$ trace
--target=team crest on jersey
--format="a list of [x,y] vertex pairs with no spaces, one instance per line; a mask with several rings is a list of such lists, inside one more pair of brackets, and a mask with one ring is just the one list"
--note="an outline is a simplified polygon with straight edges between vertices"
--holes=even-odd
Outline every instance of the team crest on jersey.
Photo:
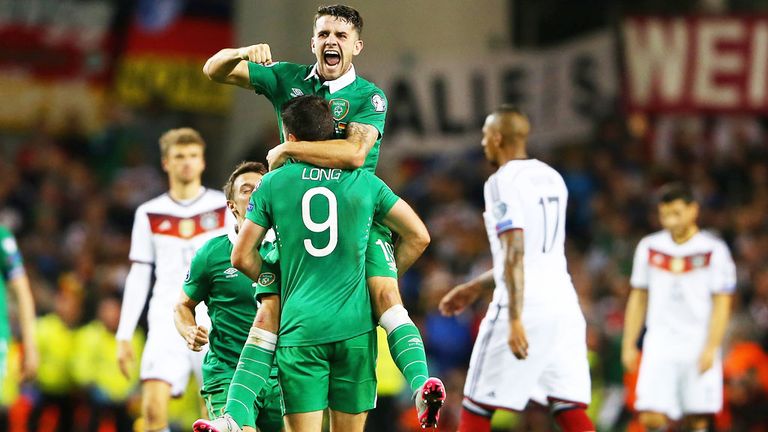
[[332,114],[334,119],[338,121],[344,118],[348,114],[350,106],[349,101],[342,99],[331,99],[329,102]]
[[291,97],[299,97],[304,95],[304,92],[300,89],[296,88],[292,88],[290,94]]
[[375,112],[385,112],[386,110],[386,103],[381,95],[377,94],[374,94],[371,99],[371,102],[374,107]]
[[496,219],[500,219],[506,214],[507,210],[507,205],[503,202],[499,202],[494,206],[493,211],[494,215]]
[[192,237],[194,235],[196,226],[194,219],[184,219],[179,221],[178,228],[180,236],[186,238]]
[[220,223],[219,219],[219,215],[215,212],[210,212],[203,214],[200,218],[200,224],[206,231],[218,228]]
[[262,286],[269,286],[275,282],[276,278],[275,274],[270,272],[260,273],[258,280],[258,284]]
[[237,276],[238,271],[236,268],[232,267],[229,268],[222,273],[224,273],[226,278],[233,278]]

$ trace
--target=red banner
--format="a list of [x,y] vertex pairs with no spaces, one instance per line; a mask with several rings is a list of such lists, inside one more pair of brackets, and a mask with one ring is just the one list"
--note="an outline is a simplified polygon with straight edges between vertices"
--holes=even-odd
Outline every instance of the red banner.
[[624,95],[627,108],[632,111],[676,112],[768,112],[768,16],[697,16],[693,17],[633,17],[625,20],[622,24],[624,76]]

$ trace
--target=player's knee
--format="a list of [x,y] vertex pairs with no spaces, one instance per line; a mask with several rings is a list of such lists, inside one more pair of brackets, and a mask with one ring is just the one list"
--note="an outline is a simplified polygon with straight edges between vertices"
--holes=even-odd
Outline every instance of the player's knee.
[[639,416],[640,423],[647,429],[658,429],[666,427],[668,421],[665,415],[661,413],[653,412],[641,412]]

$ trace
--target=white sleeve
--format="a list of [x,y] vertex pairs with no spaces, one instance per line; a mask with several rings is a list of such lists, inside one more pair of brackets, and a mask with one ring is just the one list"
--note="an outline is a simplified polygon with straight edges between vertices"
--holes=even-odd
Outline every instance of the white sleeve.
[[152,265],[146,263],[134,262],[127,276],[124,288],[120,319],[116,336],[116,340],[131,340],[146,302],[150,289]]
[[131,246],[129,256],[131,261],[149,264],[155,263],[155,254],[151,228],[148,216],[143,206],[140,206],[135,213],[131,238]]
[[631,287],[637,289],[648,289],[649,259],[649,250],[646,239],[642,239],[637,246],[634,257],[630,282]]
[[714,273],[711,283],[710,290],[713,294],[717,294],[724,293],[729,294],[735,291],[737,280],[736,267],[729,250],[725,243],[720,243],[719,247],[715,248],[713,252],[711,265]]
[[511,182],[506,182],[503,176],[506,173],[502,171],[493,176],[489,181],[488,185],[489,189],[489,195],[491,199],[491,206],[489,210],[493,212],[493,215],[496,221],[496,232],[498,236],[507,231],[517,229],[524,229],[525,223],[523,207],[519,193]]

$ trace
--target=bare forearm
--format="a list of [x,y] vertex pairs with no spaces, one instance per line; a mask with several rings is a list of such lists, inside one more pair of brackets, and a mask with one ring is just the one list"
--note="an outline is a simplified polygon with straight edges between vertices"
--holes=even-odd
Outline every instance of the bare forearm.
[[524,276],[523,261],[522,257],[516,256],[505,266],[504,277],[508,288],[509,300],[509,309],[510,319],[520,319],[522,316],[522,311],[524,299]]
[[231,48],[227,48],[220,51],[212,57],[208,59],[203,69],[204,74],[210,79],[217,82],[226,83],[228,77],[243,59],[238,49]]
[[365,155],[360,145],[354,143],[347,140],[339,139],[316,142],[303,142],[301,141],[284,143],[286,154],[290,157],[314,165],[328,168],[351,169],[359,168],[364,163]]
[[728,294],[718,294],[713,296],[713,303],[707,341],[707,348],[714,349],[720,347],[723,341],[730,315],[731,303],[732,297]]
[[188,328],[196,326],[195,313],[194,308],[190,309],[187,305],[181,304],[176,304],[174,311],[174,322],[177,329],[180,335],[185,336],[186,332]]
[[12,283],[12,287],[17,297],[19,318],[22,341],[26,350],[36,350],[35,325],[35,309],[33,297],[27,276],[16,277]]
[[233,262],[234,266],[250,279],[253,281],[257,281],[260,273],[262,260],[259,254],[258,250],[254,250],[253,253],[247,254],[243,259],[238,262]]
[[483,273],[477,277],[465,283],[468,285],[476,286],[482,290],[492,290],[495,286],[493,268]]
[[428,244],[428,241],[425,243],[414,238],[408,239],[403,239],[402,237],[396,242],[395,249],[395,259],[398,269],[398,276],[402,276],[418,259],[422,255]]
[[646,290],[638,289],[633,289],[630,294],[625,313],[625,320],[623,338],[623,345],[627,346],[629,345],[634,346],[637,342],[644,323],[647,307],[648,294]]

